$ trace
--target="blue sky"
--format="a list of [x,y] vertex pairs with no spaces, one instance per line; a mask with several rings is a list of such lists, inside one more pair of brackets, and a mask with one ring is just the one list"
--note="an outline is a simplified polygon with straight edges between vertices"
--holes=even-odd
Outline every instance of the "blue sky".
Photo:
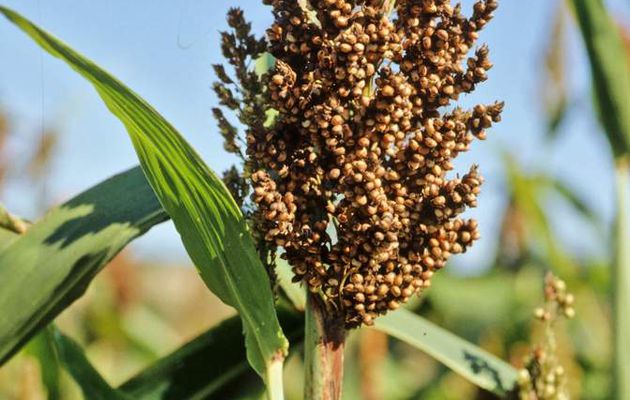
[[[212,75],[211,64],[220,62],[218,30],[225,28],[225,13],[230,6],[241,6],[259,33],[271,22],[271,12],[258,1],[192,0],[171,1],[113,0],[102,2],[71,0],[0,0],[2,4],[14,8],[111,72],[155,106],[198,150],[213,169],[221,171],[234,161],[224,153],[209,110],[217,102],[211,90]],[[577,101],[552,150],[546,149],[543,134],[545,127],[539,82],[542,72],[542,53],[550,32],[552,18],[558,3],[550,0],[503,0],[495,19],[483,33],[481,40],[489,44],[495,67],[490,74],[490,80],[462,102],[466,105],[498,99],[506,101],[504,121],[493,129],[487,141],[478,143],[457,164],[463,170],[472,162],[478,163],[487,180],[478,208],[469,214],[479,219],[485,238],[471,252],[458,260],[459,267],[471,271],[483,269],[491,257],[495,243],[493,239],[504,198],[501,164],[497,154],[500,148],[507,147],[527,169],[546,170],[567,180],[591,204],[596,205],[604,219],[610,220],[613,206],[611,164],[606,143],[591,113],[589,72],[583,49],[572,27],[569,41],[570,92]],[[33,147],[42,124],[54,127],[61,133],[61,142],[50,170],[49,197],[55,202],[61,201],[117,172],[136,164],[135,154],[121,124],[108,113],[91,87],[60,62],[44,54],[20,32],[4,20],[0,20],[0,106],[9,112],[15,123],[8,150],[17,158]],[[187,260],[171,224],[163,224],[133,245],[137,253],[154,259]],[[16,212],[35,219],[43,212],[35,208],[35,192],[14,175],[7,190],[0,195],[0,201]],[[593,245],[597,239],[582,226],[565,223],[566,210],[557,207],[554,226],[569,245],[587,252],[597,252]],[[630,21],[630,4],[624,0],[609,1],[619,21]],[[469,8],[473,1],[462,1]]]

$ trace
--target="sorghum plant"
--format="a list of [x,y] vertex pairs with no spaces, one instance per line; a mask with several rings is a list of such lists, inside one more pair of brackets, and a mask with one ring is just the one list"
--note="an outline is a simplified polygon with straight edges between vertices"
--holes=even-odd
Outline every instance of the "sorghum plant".
[[[463,211],[476,205],[482,179],[475,165],[461,176],[454,174],[453,160],[500,119],[503,104],[478,105],[467,111],[454,105],[461,94],[472,92],[491,67],[486,46],[474,48],[479,34],[497,7],[496,0],[477,0],[470,18],[448,0],[352,1],[342,0],[262,1],[273,8],[274,22],[264,39],[255,37],[240,10],[232,9],[227,18],[232,31],[222,33],[222,51],[233,70],[217,64],[214,69],[219,81],[215,86],[222,108],[213,109],[227,150],[240,158],[241,165],[224,172],[223,184],[174,127],[140,97],[95,64],[9,8],[0,6],[0,12],[49,53],[65,62],[93,85],[107,107],[125,125],[141,166],[114,177],[63,204],[18,237],[11,236],[0,252],[1,310],[11,310],[0,321],[0,365],[6,361],[39,332],[47,333],[66,367],[81,386],[86,398],[137,398],[136,393],[183,398],[218,396],[224,389],[240,391],[255,371],[252,389],[265,385],[267,399],[283,400],[283,363],[289,353],[288,336],[294,344],[304,343],[306,399],[337,399],[340,395],[345,330],[372,324],[378,316],[393,310],[430,285],[432,274],[443,267],[451,255],[464,252],[479,236],[476,221],[462,219]],[[168,218],[172,220],[193,263],[207,287],[239,314],[239,318],[216,327],[117,388],[110,387],[89,364],[78,346],[53,328],[42,330],[79,295],[99,270],[129,242]],[[510,365],[407,310],[402,310],[377,321],[376,328],[427,352],[480,387],[503,396],[513,388],[518,373]],[[272,277],[276,251],[289,262],[296,280],[309,290],[304,325],[298,314],[304,291],[291,298],[295,309],[279,311],[262,264]],[[275,56],[275,65],[263,77],[251,65],[264,54],[265,60]],[[195,375],[201,378],[181,383],[178,377]],[[284,294],[296,292],[284,283]],[[214,356],[212,365],[207,362],[207,353]],[[243,368],[245,358],[253,370]],[[47,274],[40,273],[43,259]]]
[[[487,79],[487,71],[492,67],[487,46],[474,47],[481,29],[489,22],[498,4],[496,0],[477,0],[471,18],[464,17],[460,5],[452,6],[449,0],[401,1],[366,1],[322,0],[307,2],[265,0],[273,8],[274,22],[267,32],[267,49],[275,59],[275,66],[263,78],[264,88],[245,64],[261,55],[263,41],[254,37],[240,10],[229,10],[228,21],[234,33],[223,32],[223,51],[237,79],[232,79],[221,66],[213,67],[220,81],[214,85],[223,106],[234,113],[245,128],[245,147],[237,143],[237,130],[218,108],[214,112],[228,149],[244,159],[243,176],[251,180],[253,191],[248,211],[260,253],[272,271],[275,251],[279,249],[294,271],[294,281],[304,283],[310,294],[310,308],[317,316],[321,347],[322,375],[331,375],[332,398],[339,395],[343,355],[344,330],[374,323],[375,318],[398,307],[430,285],[433,273],[444,267],[451,255],[465,252],[479,236],[477,221],[460,217],[467,208],[476,206],[482,179],[475,164],[462,176],[453,176],[453,159],[469,148],[475,138],[485,139],[487,129],[500,120],[503,103],[478,105],[467,111],[453,105],[461,94],[473,92],[477,84]],[[242,178],[230,174],[229,188],[242,188]],[[272,109],[276,116],[271,123],[267,118]]]

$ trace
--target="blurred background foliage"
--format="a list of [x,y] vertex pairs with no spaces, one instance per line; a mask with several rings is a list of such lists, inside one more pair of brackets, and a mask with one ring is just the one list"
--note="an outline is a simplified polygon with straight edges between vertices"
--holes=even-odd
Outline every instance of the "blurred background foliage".
[[[542,288],[545,272],[551,270],[566,281],[576,298],[576,318],[557,327],[559,357],[569,376],[569,389],[574,399],[611,399],[612,315],[610,294],[612,251],[586,253],[562,240],[558,232],[557,210],[563,208],[561,226],[582,226],[593,233],[594,248],[610,248],[612,226],[572,186],[570,181],[559,178],[545,165],[522,165],[515,154],[518,150],[494,146],[501,162],[502,194],[505,202],[496,236],[482,239],[496,243],[492,263],[473,276],[459,273],[457,268],[449,268],[435,277],[432,289],[410,306],[417,312],[519,367],[543,332],[533,321],[532,310],[543,301]],[[126,250],[92,284],[86,295],[57,320],[58,327],[82,344],[89,359],[109,383],[116,385],[213,325],[235,313],[206,290],[194,269],[145,261]],[[374,330],[364,329],[351,333],[347,347],[344,399],[491,399],[492,395],[482,392],[427,356]],[[567,3],[559,2],[549,26],[546,47],[540,49],[540,103],[546,126],[544,147],[538,150],[551,156],[561,140],[562,126],[584,100],[569,91],[572,68],[568,63],[568,37],[576,31],[575,15]],[[28,400],[81,398],[80,390],[62,368],[54,368],[56,356],[47,351],[45,335],[40,335],[0,371],[0,399]],[[10,100],[4,98],[4,109],[0,110],[0,195],[6,179],[20,179],[40,192],[33,200],[40,211],[52,203],[47,193],[49,164],[56,157],[64,157],[56,147],[59,131],[45,128],[38,134],[40,141],[29,153],[11,157],[4,146],[13,133]],[[301,399],[302,368],[300,356],[288,359],[285,379],[288,399]],[[618,55],[630,57],[630,33],[618,20],[627,53]],[[47,363],[44,374],[39,362]]]

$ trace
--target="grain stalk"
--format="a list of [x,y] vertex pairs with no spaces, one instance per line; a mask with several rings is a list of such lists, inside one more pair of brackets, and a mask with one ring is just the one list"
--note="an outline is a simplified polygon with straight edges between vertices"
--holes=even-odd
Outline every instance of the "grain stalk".
[[304,399],[336,400],[341,398],[343,375],[344,353],[346,331],[344,327],[343,319],[331,317],[332,313],[326,310],[323,302],[314,295],[309,295],[307,300],[305,328],[305,386]]
[[628,229],[628,215],[627,211],[629,182],[629,161],[627,157],[621,157],[616,160],[616,174],[617,212],[614,231],[615,243],[615,248],[612,280],[613,286],[613,304],[614,318],[613,322],[614,358],[614,382],[615,398],[621,399],[630,392],[630,343],[627,336],[630,331],[630,233]]

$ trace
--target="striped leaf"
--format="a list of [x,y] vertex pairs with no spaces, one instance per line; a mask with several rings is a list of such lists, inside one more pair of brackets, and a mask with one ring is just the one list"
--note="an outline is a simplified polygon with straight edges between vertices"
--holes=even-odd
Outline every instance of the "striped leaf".
[[79,195],[66,203],[53,209],[39,222],[31,226],[25,234],[14,238],[0,253],[0,364],[6,362],[17,350],[75,300],[83,294],[88,285],[101,268],[132,240],[145,232],[154,225],[168,219],[147,183],[139,167],[112,178]]

